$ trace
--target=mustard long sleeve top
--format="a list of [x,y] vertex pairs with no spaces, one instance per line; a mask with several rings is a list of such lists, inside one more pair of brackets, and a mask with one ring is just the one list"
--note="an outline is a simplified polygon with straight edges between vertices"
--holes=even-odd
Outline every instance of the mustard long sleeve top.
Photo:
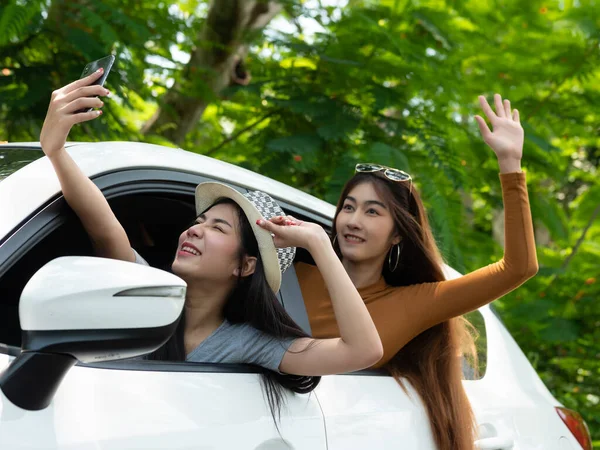
[[[474,310],[512,291],[537,273],[538,266],[525,172],[500,174],[505,212],[505,246],[503,259],[456,279],[398,287],[387,285],[383,276],[373,285],[358,289],[376,325],[384,347],[384,357],[373,367],[381,367],[391,359],[400,349],[421,332],[442,322]],[[340,337],[330,297],[324,282],[317,268],[306,263],[296,263],[296,269],[314,338]]]

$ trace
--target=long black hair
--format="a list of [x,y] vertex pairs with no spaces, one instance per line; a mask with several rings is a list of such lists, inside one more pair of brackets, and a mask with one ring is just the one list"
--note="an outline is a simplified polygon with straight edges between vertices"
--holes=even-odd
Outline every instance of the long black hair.
[[[247,323],[256,329],[279,339],[284,339],[310,337],[293,320],[285,310],[268,284],[257,242],[252,229],[243,211],[232,199],[222,199],[213,204],[230,204],[235,207],[238,217],[241,240],[240,250],[238,255],[240,271],[246,256],[256,257],[257,261],[254,273],[245,277],[239,276],[236,284],[227,298],[223,312],[224,318],[233,324]],[[284,399],[285,389],[297,393],[304,394],[313,391],[321,380],[319,376],[303,376],[283,374],[256,366],[260,372],[262,385],[273,419],[277,425]],[[146,357],[153,360],[185,361],[184,332],[185,317],[183,314],[176,330],[166,344]]]

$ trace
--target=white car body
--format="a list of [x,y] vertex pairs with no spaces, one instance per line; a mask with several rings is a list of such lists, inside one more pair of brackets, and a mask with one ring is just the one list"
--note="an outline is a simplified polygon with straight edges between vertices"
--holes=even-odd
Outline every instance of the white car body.
[[[40,411],[25,411],[15,406],[0,393],[0,449],[59,449],[63,450],[164,449],[324,449],[335,450],[372,449],[435,450],[427,417],[417,394],[407,395],[391,377],[371,372],[326,376],[311,395],[287,395],[287,406],[282,410],[279,435],[262,393],[258,375],[251,371],[228,371],[219,364],[199,370],[197,364],[185,369],[184,363],[156,365],[157,369],[142,365],[123,368],[116,363],[104,367],[77,365],[68,372],[49,407]],[[484,320],[487,339],[487,369],[482,379],[463,381],[480,426],[479,447],[487,449],[564,450],[581,448],[555,410],[560,404],[546,388],[512,337],[489,307],[485,306],[479,310]],[[291,187],[241,168],[182,150],[140,143],[105,142],[69,144],[68,150],[84,173],[95,180],[105,175],[143,171],[187,174],[231,183],[237,187],[267,192],[286,206],[327,223],[336,211],[333,206]],[[18,242],[20,231],[39,218],[60,196],[60,185],[49,161],[41,157],[0,182],[0,264],[14,265],[7,252],[26,246],[28,241]],[[0,351],[0,373],[15,358]],[[449,278],[461,275],[446,267]]]

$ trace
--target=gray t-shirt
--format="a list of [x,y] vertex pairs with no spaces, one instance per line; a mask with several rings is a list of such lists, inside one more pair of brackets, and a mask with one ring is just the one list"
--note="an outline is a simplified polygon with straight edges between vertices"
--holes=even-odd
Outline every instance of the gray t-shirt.
[[186,361],[220,363],[239,363],[254,364],[279,373],[279,366],[286,352],[294,339],[280,340],[260,331],[248,324],[233,324],[225,320],[218,328],[186,356]]
[[[260,331],[248,324],[233,324],[226,320],[191,352],[186,357],[186,361],[217,363],[237,363],[254,364],[279,373],[279,366],[287,350],[295,338],[279,339]],[[147,261],[134,250],[136,263],[148,265]]]

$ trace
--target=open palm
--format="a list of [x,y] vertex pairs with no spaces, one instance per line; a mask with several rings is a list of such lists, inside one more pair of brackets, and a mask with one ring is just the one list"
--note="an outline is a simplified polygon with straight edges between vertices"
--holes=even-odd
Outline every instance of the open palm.
[[485,142],[490,146],[497,156],[499,160],[521,160],[524,138],[524,132],[520,122],[519,114],[518,110],[511,110],[510,100],[505,99],[504,102],[499,94],[495,94],[494,97],[496,112],[492,110],[485,97],[479,96],[480,104],[486,116],[491,123],[493,131],[490,130],[485,120],[480,116],[474,116],[479,126],[481,134]]

